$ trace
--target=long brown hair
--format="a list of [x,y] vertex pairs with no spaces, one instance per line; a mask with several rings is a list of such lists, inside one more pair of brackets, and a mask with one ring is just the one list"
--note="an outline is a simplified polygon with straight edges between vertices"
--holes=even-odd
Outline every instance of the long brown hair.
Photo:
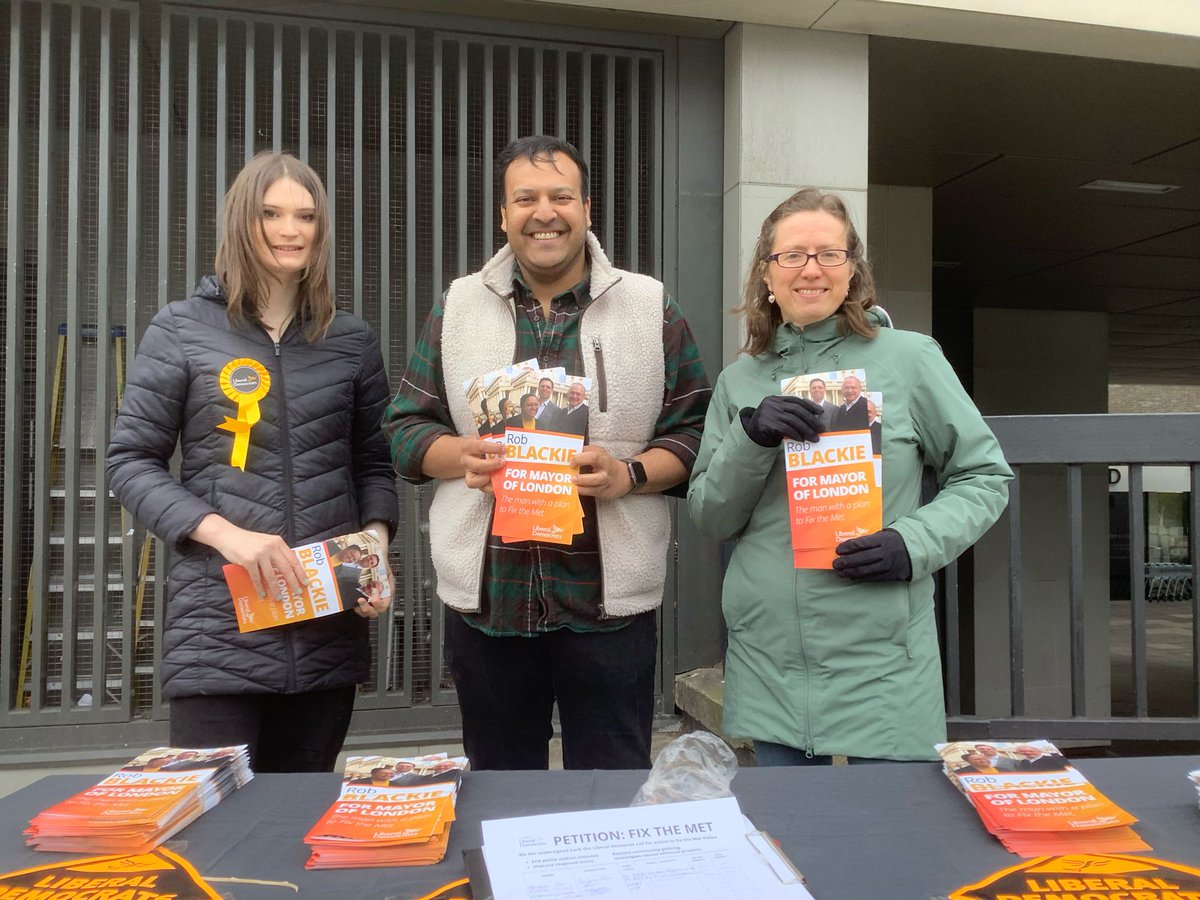
[[225,197],[221,221],[221,235],[215,258],[215,271],[226,292],[228,318],[236,327],[261,322],[261,307],[269,295],[271,277],[261,264],[256,247],[256,237],[266,239],[263,224],[263,199],[268,189],[281,178],[289,178],[307,190],[315,204],[316,228],[308,264],[299,278],[296,315],[306,339],[311,342],[323,337],[336,312],[329,278],[330,226],[327,197],[321,180],[312,168],[289,154],[262,152],[255,156],[236,176]]
[[832,215],[844,224],[847,234],[847,247],[851,254],[848,264],[853,267],[847,297],[836,311],[843,333],[854,332],[868,339],[874,338],[878,329],[867,318],[866,311],[878,304],[871,271],[865,259],[864,245],[855,229],[845,205],[836,195],[808,187],[800,190],[777,206],[763,222],[743,288],[741,305],[732,312],[745,315],[748,339],[740,350],[751,355],[761,354],[771,347],[774,334],[783,320],[778,305],[767,300],[769,290],[764,280],[769,263],[764,258],[772,252],[777,223],[798,212],[823,211]]

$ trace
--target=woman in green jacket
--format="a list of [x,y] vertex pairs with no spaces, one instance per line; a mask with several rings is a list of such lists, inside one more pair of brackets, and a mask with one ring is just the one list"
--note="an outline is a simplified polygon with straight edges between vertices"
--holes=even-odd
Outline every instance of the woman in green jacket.
[[[722,606],[728,629],[723,728],[727,734],[754,740],[759,764],[827,764],[833,754],[868,760],[934,760],[933,744],[946,740],[943,690],[933,604],[933,574],[971,546],[1002,514],[1012,474],[993,436],[934,341],[922,334],[894,330],[879,307],[861,242],[840,199],[811,188],[800,191],[776,208],[763,224],[742,297],[748,335],[743,354],[718,377],[689,491],[689,510],[699,528],[717,539],[736,541],[724,582]],[[868,390],[882,393],[886,412],[882,427],[882,530],[838,545],[833,569],[794,569],[782,440],[817,441],[830,422],[829,409],[798,396],[780,396],[780,380],[798,375],[863,369]],[[940,490],[932,503],[920,506],[922,465],[934,469]]]

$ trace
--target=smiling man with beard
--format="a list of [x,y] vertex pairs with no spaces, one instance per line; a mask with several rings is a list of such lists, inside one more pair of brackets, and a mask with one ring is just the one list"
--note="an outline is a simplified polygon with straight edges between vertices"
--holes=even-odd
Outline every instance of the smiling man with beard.
[[[430,538],[439,596],[446,605],[447,652],[462,714],[464,747],[474,769],[546,769],[554,704],[558,703],[565,769],[648,768],[657,636],[654,611],[662,601],[670,529],[663,491],[684,484],[695,458],[710,390],[697,347],[678,306],[656,279],[614,268],[591,232],[587,162],[571,144],[549,136],[520,138],[504,149],[497,162],[501,225],[508,242],[480,271],[454,281],[441,303],[435,304],[384,422],[398,474],[414,484],[438,480],[430,515]],[[505,466],[502,444],[479,439],[462,384],[483,373],[535,356],[542,370],[562,365],[569,376],[590,376],[595,400],[588,407],[588,444],[572,462],[584,512],[584,531],[569,545],[524,541],[507,543],[491,534],[491,473]]]

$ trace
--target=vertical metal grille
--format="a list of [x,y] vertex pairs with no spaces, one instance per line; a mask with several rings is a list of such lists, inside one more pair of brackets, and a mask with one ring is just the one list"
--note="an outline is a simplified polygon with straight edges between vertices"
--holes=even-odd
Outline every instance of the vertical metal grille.
[[443,289],[453,275],[477,269],[502,243],[498,214],[501,187],[494,182],[493,156],[511,139],[522,134],[553,133],[574,143],[589,162],[592,227],[616,265],[661,276],[662,261],[651,242],[655,224],[661,222],[663,195],[659,161],[651,158],[651,139],[661,119],[662,53],[495,39],[439,33],[434,36],[434,167],[440,194],[431,198],[437,239],[435,285]]
[[[161,305],[187,295],[212,264],[223,193],[246,160],[262,149],[293,151],[326,181],[334,224],[334,281],[339,306],[362,316],[379,331],[393,382],[404,366],[430,307],[452,278],[479,267],[502,244],[492,160],[518,134],[552,132],[576,143],[590,160],[594,229],[617,264],[661,275],[663,51],[599,47],[220,11],[171,3],[141,4],[119,0],[0,1],[6,53],[0,56],[0,260],[2,467],[0,658],[0,726],[108,725],[163,719],[156,670],[167,555],[125,516],[104,488],[103,458],[124,378],[142,332]],[[391,555],[399,585],[392,618],[374,626],[375,667],[359,701],[360,710],[408,708],[419,728],[444,721],[420,712],[453,704],[441,650],[441,605],[435,602],[427,536],[429,489],[402,487],[402,522]]]
[[128,176],[136,168],[138,116],[138,20],[134,4],[16,3],[0,5],[7,49],[2,80],[5,109],[0,205],[3,209],[3,392],[3,540],[0,686],[6,718],[26,724],[126,721],[136,705],[151,663],[139,659],[139,624],[132,615],[134,586],[123,563],[121,512],[103,489],[103,453],[123,376],[124,314],[114,315],[129,294],[129,260],[136,257],[136,241],[127,224],[137,218],[138,195]]
[[[159,305],[188,294],[200,276],[210,271],[218,237],[217,216],[226,189],[244,162],[260,150],[291,151],[317,169],[327,188],[334,231],[333,278],[338,306],[366,318],[381,334],[390,372],[403,366],[409,347],[404,311],[412,296],[411,274],[417,267],[408,234],[416,184],[403,160],[414,141],[412,58],[415,39],[413,31],[288,18],[227,14],[164,3],[160,22],[158,186],[158,291],[138,321],[142,328]],[[393,566],[401,581],[394,618],[373,626],[375,668],[363,692],[390,706],[428,697],[428,689],[416,697],[413,687],[430,682],[428,667],[413,669],[412,648],[429,644],[412,612],[420,587],[412,581],[413,559],[425,553],[421,535],[406,516],[393,547]]]

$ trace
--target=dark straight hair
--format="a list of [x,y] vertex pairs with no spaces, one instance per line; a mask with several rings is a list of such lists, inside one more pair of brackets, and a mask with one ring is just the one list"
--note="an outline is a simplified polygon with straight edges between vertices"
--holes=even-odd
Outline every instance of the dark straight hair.
[[589,170],[587,162],[574,145],[564,140],[548,135],[534,135],[519,138],[511,142],[500,152],[496,162],[496,180],[501,192],[501,203],[504,204],[505,178],[508,167],[517,159],[524,158],[533,163],[548,161],[552,163],[557,156],[562,155],[574,162],[579,169],[581,180],[581,201],[586,201],[589,196]]

